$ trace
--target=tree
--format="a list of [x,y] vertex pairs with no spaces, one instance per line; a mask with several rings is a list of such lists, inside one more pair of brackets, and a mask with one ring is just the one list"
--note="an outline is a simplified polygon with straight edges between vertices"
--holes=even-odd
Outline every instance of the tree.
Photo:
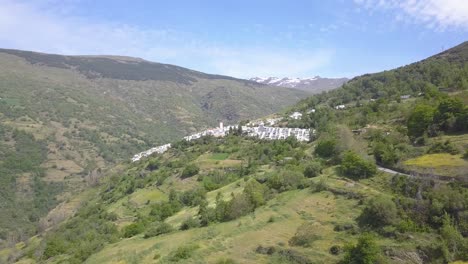
[[387,143],[379,142],[377,143],[376,143],[373,149],[373,153],[377,163],[381,164],[385,166],[392,166],[398,162],[399,158],[397,153],[393,145]]
[[434,120],[440,128],[441,130],[446,131],[450,131],[455,130],[455,126],[458,118],[462,113],[464,109],[464,105],[462,101],[458,98],[447,97],[440,102],[435,113]]
[[183,179],[191,177],[199,173],[199,167],[196,165],[194,164],[190,164],[186,166],[182,172],[181,177]]
[[362,227],[381,228],[388,225],[392,225],[397,223],[398,219],[397,207],[394,202],[390,199],[380,196],[382,197],[371,198],[367,203],[361,214],[358,218],[359,225]]
[[344,155],[341,165],[341,170],[344,175],[353,178],[367,178],[375,175],[377,171],[376,166],[374,162],[368,161],[362,158],[357,154],[351,151],[347,151]]
[[337,147],[337,145],[336,140],[330,139],[328,140],[323,140],[318,142],[316,147],[315,148],[315,153],[321,157],[326,158],[331,158],[338,154]]
[[429,105],[425,104],[417,104],[414,109],[410,115],[407,121],[408,132],[408,136],[414,138],[421,137],[428,130],[429,126],[433,123],[434,117],[435,112],[433,107]]
[[316,177],[317,176],[322,173],[322,167],[321,163],[317,162],[312,162],[308,164],[304,170],[304,176],[308,178]]
[[248,181],[244,188],[243,194],[244,192],[244,194],[248,199],[254,208],[256,208],[265,204],[266,203],[266,199],[265,197],[268,190],[266,189],[264,185],[260,184],[258,181],[254,180],[249,180],[251,181]]
[[216,221],[216,212],[214,208],[208,207],[208,203],[205,198],[205,200],[202,201],[199,206],[199,213],[198,211],[199,221],[201,226],[207,226],[212,222]]
[[375,264],[380,257],[380,249],[376,243],[373,234],[365,233],[360,236],[356,245],[348,245],[345,249],[346,253],[342,261],[340,261],[340,264]]

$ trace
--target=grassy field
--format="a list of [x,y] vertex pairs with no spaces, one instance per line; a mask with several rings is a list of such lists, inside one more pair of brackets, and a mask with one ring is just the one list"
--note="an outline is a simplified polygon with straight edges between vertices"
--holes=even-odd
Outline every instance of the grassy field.
[[466,177],[468,174],[468,161],[462,158],[462,155],[453,155],[446,153],[438,153],[434,154],[428,154],[412,159],[410,159],[404,162],[405,167],[410,170],[426,174],[433,174],[445,176],[457,177]]
[[[285,192],[279,195],[253,213],[233,221],[211,225],[207,227],[175,232],[145,240],[142,235],[122,240],[118,243],[106,246],[103,250],[90,258],[86,263],[170,263],[169,257],[182,245],[196,245],[189,259],[182,262],[187,263],[214,263],[223,259],[234,259],[239,263],[270,263],[275,260],[270,256],[255,253],[257,246],[273,246],[286,249],[292,249],[309,256],[311,260],[326,263],[334,262],[339,258],[328,253],[329,248],[334,245],[342,245],[354,241],[356,237],[345,232],[334,231],[334,227],[338,224],[352,224],[358,215],[361,207],[358,200],[347,198],[341,195],[336,195],[329,191],[313,192],[309,189]],[[374,178],[357,183],[337,176],[333,167],[326,170],[322,176],[315,178],[314,182],[323,182],[330,188],[369,197],[380,195],[385,195],[385,187],[390,179],[390,175],[382,173]],[[289,241],[294,235],[299,227],[304,224],[312,225],[316,239],[310,247],[291,246]],[[216,196],[220,191],[225,197],[230,197],[230,193],[239,193],[243,190],[244,180],[239,180],[207,194],[208,206],[214,206]],[[166,222],[177,228],[186,219],[197,214],[198,208],[185,208],[173,216],[168,218]],[[381,240],[382,245],[393,245],[391,241]]]
[[[293,236],[300,225],[306,222],[312,222],[317,228],[317,234],[321,238],[315,243],[313,248],[301,249],[313,256],[324,260],[333,261],[333,257],[327,253],[330,246],[337,243],[341,244],[353,238],[347,236],[335,235],[333,231],[333,224],[337,221],[343,222],[350,221],[356,216],[349,208],[356,207],[356,201],[335,197],[327,192],[310,195],[309,190],[303,190],[283,194],[271,201],[264,207],[252,214],[231,222],[218,224],[210,227],[178,232],[151,239],[144,239],[140,236],[124,240],[114,245],[110,245],[97,255],[92,257],[87,263],[131,263],[135,260],[151,264],[155,255],[159,255],[163,259],[181,245],[186,244],[195,244],[199,246],[188,263],[213,263],[222,258],[234,258],[243,263],[268,263],[267,257],[255,253],[255,248],[259,245],[268,246],[283,245],[287,247],[289,238]],[[182,211],[167,221],[171,223],[182,215],[188,216],[197,210],[193,208]]]
[[243,162],[240,160],[232,159],[228,159],[229,155],[230,154],[224,153],[210,153],[202,155],[194,162],[199,165],[201,169],[207,170],[211,169],[220,168],[238,167]]

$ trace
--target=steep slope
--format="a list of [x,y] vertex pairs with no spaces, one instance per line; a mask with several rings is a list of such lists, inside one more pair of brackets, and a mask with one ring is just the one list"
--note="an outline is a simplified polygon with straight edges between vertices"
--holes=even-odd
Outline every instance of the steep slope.
[[316,76],[312,78],[295,78],[283,77],[285,78],[269,77],[265,78],[259,77],[254,77],[249,79],[249,80],[268,85],[273,86],[282,87],[293,88],[305,91],[312,93],[317,93],[334,89],[339,87],[349,80],[346,78],[323,78],[319,76]]
[[[435,89],[437,79],[426,79],[424,70],[442,63],[453,75],[439,69],[448,84],[467,77],[463,69],[467,61],[458,53],[467,48],[462,46],[419,63],[391,71],[404,88],[408,72],[416,68],[415,76],[427,85],[424,96],[409,98],[379,92],[390,88],[385,86],[376,91],[361,86],[361,93],[347,99],[349,87],[359,87],[363,78],[382,82],[380,73],[357,78],[348,86],[306,99],[291,110],[303,111],[302,120],[282,116],[281,125],[309,127],[317,129],[315,142],[298,142],[292,138],[276,141],[265,141],[241,136],[237,130],[224,138],[205,137],[191,142],[180,141],[164,154],[156,154],[135,163],[121,165],[101,181],[75,216],[62,225],[0,252],[0,260],[47,263],[320,263],[377,263],[456,263],[468,260],[468,176],[468,123],[454,131],[442,125],[448,119],[452,125],[468,119],[468,89]],[[435,130],[438,134],[416,142],[409,135],[412,116],[421,104],[432,106],[435,118],[423,128]],[[403,166],[426,166],[430,172],[422,172],[409,168],[401,174],[381,169],[378,165],[404,170]],[[342,108],[335,108],[333,103],[349,100]],[[415,97],[421,91],[413,90]]]
[[[14,50],[0,49],[0,130],[5,132],[0,134],[0,180],[4,183],[0,187],[2,215],[0,219],[0,241],[16,241],[36,232],[38,219],[58,202],[67,199],[71,192],[78,192],[87,186],[93,185],[108,165],[129,159],[133,154],[158,144],[172,141],[195,131],[217,125],[219,121],[231,123],[272,113],[305,97],[305,92],[281,88],[270,88],[251,82],[224,76],[206,74],[176,66],[149,62],[141,59],[116,56],[65,56]],[[34,210],[28,210],[29,206],[22,206],[33,201],[39,203]],[[28,157],[29,148],[34,150],[37,155]],[[54,221],[44,222],[43,229]],[[20,206],[25,209],[15,212],[15,208]],[[26,159],[31,159],[31,164],[26,164]],[[25,136],[17,131],[26,132]]]
[[317,97],[311,98],[311,100],[323,99],[327,98],[329,104],[333,106],[340,104],[347,103],[353,100],[360,99],[366,100],[384,98],[395,100],[403,98],[413,97],[434,91],[459,91],[468,88],[468,41],[457,46],[418,62],[390,70],[372,74],[367,74],[353,78],[344,85],[342,89],[339,89],[322,94]]

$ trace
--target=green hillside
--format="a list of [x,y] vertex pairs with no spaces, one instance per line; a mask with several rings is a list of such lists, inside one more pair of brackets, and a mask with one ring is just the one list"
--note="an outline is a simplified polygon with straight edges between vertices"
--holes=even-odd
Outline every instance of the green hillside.
[[75,211],[77,206],[61,207],[44,216],[60,202],[69,200],[76,194],[97,183],[98,179],[109,166],[130,159],[132,155],[156,145],[174,141],[192,132],[217,125],[219,121],[235,123],[242,119],[254,118],[270,114],[296,102],[307,95],[303,91],[263,86],[247,81],[224,76],[206,74],[175,66],[150,62],[134,58],[111,56],[64,56],[13,50],[0,49],[0,148],[0,191],[2,202],[0,206],[0,244],[9,244],[17,242],[55,224]]
[[[301,143],[292,138],[278,141],[265,141],[238,135],[239,131],[224,138],[205,137],[191,142],[179,141],[165,154],[155,154],[136,163],[125,163],[115,167],[79,197],[64,205],[82,203],[75,216],[29,239],[0,251],[0,261],[25,263],[317,263],[462,263],[468,261],[468,91],[464,84],[468,78],[466,53],[468,45],[464,44],[423,61],[390,71],[357,77],[339,89],[305,99],[284,113],[281,125],[307,127],[317,130],[313,142]],[[302,111],[304,116],[299,120],[289,119],[289,111]],[[221,89],[213,94],[227,94]]]

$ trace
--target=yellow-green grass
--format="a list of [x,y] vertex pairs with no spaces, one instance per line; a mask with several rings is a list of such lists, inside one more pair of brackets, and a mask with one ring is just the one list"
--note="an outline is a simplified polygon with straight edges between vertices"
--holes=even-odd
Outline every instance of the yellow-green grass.
[[[223,199],[227,201],[231,199],[231,193],[238,194],[243,191],[244,181],[239,179],[238,181],[234,182],[219,189],[207,193],[208,206],[213,207],[215,206],[218,193],[223,193]],[[165,222],[166,222],[177,228],[181,225],[183,221],[190,217],[194,217],[198,212],[198,207],[191,208],[187,207],[174,215],[168,218]]]
[[428,154],[412,159],[405,161],[404,164],[410,166],[414,166],[434,168],[439,167],[464,167],[468,168],[468,161],[464,160],[461,155],[453,155],[446,153],[438,153],[434,154]]
[[[226,153],[220,153],[214,154],[209,153],[201,155],[196,161],[195,161],[202,170],[206,170],[210,169],[221,168],[238,167],[240,166],[242,162],[241,160],[227,159]],[[220,158],[225,157],[225,160]]]
[[229,153],[213,153],[210,155],[210,159],[215,160],[225,160],[229,157]]
[[421,173],[428,174],[432,174],[445,176],[456,177],[464,176],[468,175],[468,161],[462,158],[462,155],[451,155],[447,153],[439,153],[435,154],[428,154],[412,159],[408,160],[403,163],[407,169]]
[[149,202],[149,203],[153,203],[158,201],[167,200],[167,195],[160,190],[154,187],[150,187],[152,188],[140,189],[133,193],[130,197],[130,201],[137,205],[137,206],[141,206]]
[[189,263],[213,263],[223,257],[236,259],[240,263],[268,263],[266,256],[253,253],[257,245],[270,246],[276,246],[280,243],[288,248],[288,242],[302,223],[309,222],[317,227],[317,235],[321,238],[310,248],[295,247],[295,249],[317,260],[328,262],[333,262],[337,258],[328,253],[328,249],[335,244],[341,245],[355,238],[346,234],[333,231],[335,222],[352,222],[359,210],[352,210],[357,206],[357,201],[334,196],[328,192],[316,193],[312,194],[309,190],[300,190],[281,194],[272,200],[265,206],[258,209],[252,214],[234,221],[212,225],[208,227],[175,232],[170,234],[145,240],[140,236],[123,240],[117,244],[109,245],[103,250],[89,259],[87,263],[116,263],[120,261],[124,263],[129,263],[131,259],[137,259],[142,263],[154,263],[153,255],[158,254],[163,258],[182,245],[195,244],[199,246]]
[[[116,213],[119,219],[117,223],[120,227],[121,226],[128,224],[132,222],[136,214],[136,210],[144,206],[148,203],[151,204],[160,201],[167,200],[167,195],[155,187],[140,189],[130,195],[120,199],[114,203],[109,206],[108,211],[111,212]],[[149,209],[149,207],[145,209]]]

